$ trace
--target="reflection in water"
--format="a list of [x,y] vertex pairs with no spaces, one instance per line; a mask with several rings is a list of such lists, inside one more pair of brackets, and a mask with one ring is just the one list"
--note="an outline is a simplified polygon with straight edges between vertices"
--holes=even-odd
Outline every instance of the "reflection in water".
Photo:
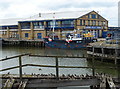
[[[41,48],[29,47],[3,47],[0,51],[2,53],[1,58],[5,58],[7,56],[12,56],[24,53],[28,53],[44,55],[54,55],[59,56],[66,55],[73,56],[71,55],[76,56],[81,56],[86,55],[86,50],[70,50],[54,49]],[[33,57],[26,56],[22,57],[22,64],[33,64],[50,65],[55,65],[55,59],[53,58],[49,58]],[[92,66],[92,64],[91,62],[86,60],[87,59],[73,58],[59,58],[59,65],[61,65],[68,66],[66,65],[73,66]],[[29,67],[24,67],[23,69],[23,73],[28,74],[34,73],[39,74],[45,74],[54,73],[55,75],[55,69],[53,68],[42,68],[41,66],[41,71],[40,69],[39,71],[40,67],[33,67],[27,66]],[[75,69],[67,68],[69,69],[63,68],[65,69],[61,68],[59,69],[60,75],[63,74],[77,74],[79,75],[88,73],[86,74],[92,74],[92,70],[90,69],[82,69],[78,68],[80,69],[74,68]],[[95,61],[95,66],[98,67],[106,67],[106,69],[96,69],[96,73],[97,72],[107,73],[114,76],[117,76],[117,71],[113,69],[107,69],[108,66],[115,66],[112,64],[108,63],[104,63],[97,61]],[[18,58],[14,59],[13,59],[5,61],[2,62],[2,67],[0,67],[0,69],[16,66],[18,65]],[[89,89],[89,86],[84,86],[82,87],[60,87],[57,89]],[[3,74],[9,72],[13,74],[18,74],[19,69],[12,69],[14,70],[10,70],[8,71],[2,72]]]
[[[79,56],[77,55],[81,56],[86,55],[86,50],[71,50],[55,49],[42,48],[30,47],[3,47],[0,51],[1,53],[2,51],[2,55],[1,58],[5,58],[7,56],[12,56],[24,53],[40,54],[43,55],[55,55],[59,56],[66,55],[72,56],[70,55]],[[29,64],[27,63],[32,64],[30,63],[34,64],[51,65],[55,65],[55,59],[53,58],[47,58],[33,57],[35,58],[26,56],[24,57],[22,57],[22,64]],[[63,65],[76,66],[92,66],[92,63],[90,61],[86,61],[86,59],[72,58],[68,59],[70,58],[59,58],[59,65]],[[53,68],[40,68],[43,70],[39,70],[39,67],[26,67],[24,68],[23,69],[23,73],[26,73],[31,74],[32,72],[37,73],[44,73],[46,74],[51,73],[55,73],[55,69]],[[111,74],[114,76],[117,76],[117,71],[113,69],[107,69],[108,66],[114,66],[114,64],[107,63],[103,63],[98,61],[95,61],[95,66],[100,67],[106,67],[106,69],[96,69],[96,72],[101,72]],[[85,73],[91,74],[91,69],[69,69],[71,68],[65,69],[61,68],[60,70],[60,74],[87,74]],[[18,65],[18,61],[16,57],[15,61],[14,59],[2,62],[2,68],[6,68],[16,66]],[[18,74],[18,69],[12,69],[14,70],[10,70],[10,73]],[[4,72],[2,73],[7,73],[8,71]]]

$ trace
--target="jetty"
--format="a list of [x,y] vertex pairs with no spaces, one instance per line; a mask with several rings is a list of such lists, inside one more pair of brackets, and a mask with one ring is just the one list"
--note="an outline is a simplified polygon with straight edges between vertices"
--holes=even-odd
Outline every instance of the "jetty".
[[91,43],[87,46],[87,50],[88,58],[92,56],[96,57],[96,59],[101,61],[105,61],[109,62],[110,61],[114,61],[115,65],[116,64],[120,62],[120,44],[116,44],[112,42],[113,43],[108,43],[108,41],[98,41],[100,42]]

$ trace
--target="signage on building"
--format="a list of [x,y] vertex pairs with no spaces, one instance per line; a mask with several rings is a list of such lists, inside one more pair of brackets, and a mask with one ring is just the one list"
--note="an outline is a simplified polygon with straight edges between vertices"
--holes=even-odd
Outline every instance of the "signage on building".
[[102,27],[98,26],[86,26],[85,29],[102,29]]

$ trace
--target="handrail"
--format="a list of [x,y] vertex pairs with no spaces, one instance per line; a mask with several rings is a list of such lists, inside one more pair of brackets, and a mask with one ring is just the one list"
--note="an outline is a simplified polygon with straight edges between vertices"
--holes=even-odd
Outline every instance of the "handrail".
[[[84,57],[74,56],[51,56],[45,55],[47,56],[41,55],[35,55],[28,53],[27,54],[23,54],[15,56],[2,59],[0,61],[4,61],[9,59],[16,58],[18,57],[19,61],[19,66],[16,66],[4,69],[1,69],[0,72],[13,69],[19,68],[20,81],[21,80],[22,82],[22,67],[30,66],[43,67],[49,67],[56,68],[56,79],[59,79],[59,68],[90,68],[94,71],[92,71],[94,77],[94,75],[95,71],[93,70],[97,69],[101,69],[104,68],[105,70],[106,67],[98,68],[97,67],[95,68],[94,66],[90,67],[76,66],[61,66],[57,63],[59,63],[58,58],[87,58],[83,56],[85,55],[82,56]],[[22,65],[22,58],[20,57],[28,55],[30,57],[54,57],[55,59],[55,65],[44,65],[30,64],[26,64]],[[108,67],[106,68],[112,68],[116,69],[118,67]],[[93,57],[92,57],[93,59],[95,58]]]
[[[55,68],[57,66],[50,65],[44,65],[30,64],[24,64],[26,65],[22,65],[22,67],[30,66],[39,67],[48,67]],[[60,68],[88,68],[86,69],[91,68],[92,69],[94,67],[90,67],[76,66],[58,66]],[[16,66],[8,68],[5,69],[1,69],[0,72],[9,70],[19,68],[21,66]],[[97,67],[94,69],[107,69],[107,68],[111,69],[115,69],[117,67]]]
[[86,58],[86,56],[82,55],[84,56],[78,56],[80,55],[75,56],[71,55],[71,56],[66,55],[68,56],[59,56],[47,55],[41,55],[33,54],[35,55],[31,54],[28,56],[33,57],[52,57],[57,58],[55,57],[60,58]]
[[24,54],[19,55],[10,57],[5,56],[7,57],[0,60],[0,61],[4,61],[10,59],[16,58],[20,56],[23,56],[30,55],[30,53],[26,53]]

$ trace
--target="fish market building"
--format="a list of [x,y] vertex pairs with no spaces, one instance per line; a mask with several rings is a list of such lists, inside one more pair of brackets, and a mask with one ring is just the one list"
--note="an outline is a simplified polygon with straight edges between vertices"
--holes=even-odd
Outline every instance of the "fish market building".
[[108,27],[108,20],[107,20],[97,13],[98,12],[92,11],[88,12],[84,11],[75,11],[71,12],[65,12],[47,13],[39,13],[39,14],[27,19],[19,20],[18,22],[17,37],[20,39],[27,39],[32,40],[41,39],[54,33],[55,34],[61,39],[64,39],[68,33],[73,33],[80,34],[82,30],[87,31],[88,31],[92,33],[97,37],[99,38],[102,37],[102,33],[103,31],[107,31]]

